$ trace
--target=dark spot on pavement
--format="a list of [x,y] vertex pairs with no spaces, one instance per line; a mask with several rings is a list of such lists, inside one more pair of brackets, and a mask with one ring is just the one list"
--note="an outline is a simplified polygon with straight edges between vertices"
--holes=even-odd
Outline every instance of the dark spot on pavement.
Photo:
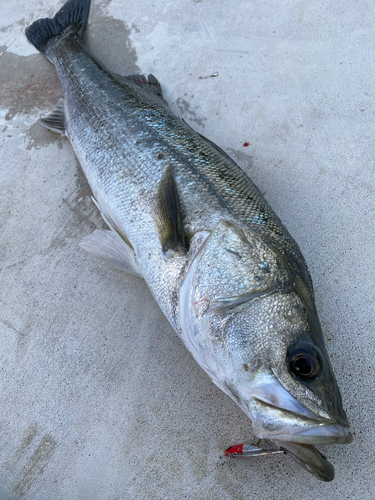
[[78,160],[76,160],[75,187],[63,197],[61,203],[58,208],[62,212],[64,212],[65,224],[58,227],[55,232],[49,246],[40,252],[41,255],[47,255],[63,248],[68,244],[71,239],[76,239],[80,238],[83,230],[85,234],[89,234],[98,228],[104,229],[108,229],[108,227],[102,218],[91,198],[92,192],[87,180],[79,164]]
[[52,110],[56,104],[59,98],[63,96],[62,88],[54,68],[42,55],[37,54],[26,57],[11,53],[5,52],[0,59],[0,86],[2,93],[0,104],[1,108],[7,110],[5,120],[11,120],[18,113],[35,114],[37,117],[41,110]]
[[196,112],[195,110],[199,109],[199,106],[192,107],[189,102],[182,98],[178,98],[177,100],[176,98],[176,105],[177,105],[181,115],[189,121],[191,122],[192,121],[196,123],[202,127],[204,127],[204,121],[207,119],[202,117],[202,118],[198,117]]
[[41,474],[43,474],[45,468],[48,464],[56,448],[56,442],[49,434],[45,434],[34,452],[28,460],[21,472],[21,476],[19,480],[13,488],[14,492],[21,497],[25,495]]
[[103,1],[96,2],[92,2],[91,4],[89,21],[94,18],[102,16],[105,16],[107,13],[107,9],[110,4],[112,0],[101,0]]
[[32,422],[26,430],[24,434],[23,438],[20,444],[15,453],[14,458],[11,462],[11,466],[13,469],[20,460],[21,460],[35,438],[38,432],[39,428],[37,422]]

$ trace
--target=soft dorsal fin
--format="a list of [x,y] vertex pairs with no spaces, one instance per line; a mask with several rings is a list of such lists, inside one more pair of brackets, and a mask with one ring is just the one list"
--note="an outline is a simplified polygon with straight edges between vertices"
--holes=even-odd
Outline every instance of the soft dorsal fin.
[[64,103],[64,99],[61,98],[52,112],[45,117],[42,117],[41,120],[42,125],[48,129],[59,133],[65,136],[65,122]]
[[115,79],[116,79],[120,82],[125,81],[128,83],[130,81],[149,93],[165,106],[168,107],[168,103],[164,100],[160,84],[154,75],[151,74],[147,77],[141,74],[136,74],[124,76],[118,74],[112,73]]
[[207,138],[201,134],[199,133],[198,135],[203,139],[215,149],[220,153],[227,159],[231,161],[233,163],[237,165],[235,161],[223,150],[217,145],[212,141]]
[[127,76],[128,79],[137,84],[137,85],[158,97],[164,101],[162,93],[161,86],[157,79],[151,73],[147,78],[143,75],[137,74]]
[[[195,132],[204,140],[220,153],[227,159],[229,160],[237,166],[238,166],[234,160],[223,150],[216,144],[212,141],[207,138],[203,135],[195,131],[193,132]],[[183,119],[185,118],[181,118],[184,123],[192,130],[195,130]]]
[[179,197],[173,171],[170,165],[166,170],[162,178],[159,186],[158,195],[157,223],[161,242],[164,251],[170,248],[178,247],[187,248],[184,231],[183,219]]

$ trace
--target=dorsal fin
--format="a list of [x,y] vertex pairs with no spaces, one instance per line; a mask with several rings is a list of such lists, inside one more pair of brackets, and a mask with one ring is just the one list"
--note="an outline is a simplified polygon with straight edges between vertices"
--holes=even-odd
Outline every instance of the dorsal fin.
[[143,75],[137,74],[127,76],[128,79],[132,81],[145,90],[153,94],[164,101],[160,84],[156,78],[151,73],[147,78]]
[[115,78],[119,81],[126,81],[127,83],[130,81],[149,93],[165,106],[168,107],[168,103],[164,100],[160,84],[154,75],[150,74],[147,79],[143,74],[136,74],[124,76],[118,74],[112,73]]
[[[216,144],[212,141],[207,138],[203,135],[195,131],[193,132],[195,132],[204,140],[220,153],[227,159],[229,160],[237,166],[238,166],[234,160],[223,150]],[[192,130],[194,130],[186,121],[184,118],[181,118],[184,123]]]

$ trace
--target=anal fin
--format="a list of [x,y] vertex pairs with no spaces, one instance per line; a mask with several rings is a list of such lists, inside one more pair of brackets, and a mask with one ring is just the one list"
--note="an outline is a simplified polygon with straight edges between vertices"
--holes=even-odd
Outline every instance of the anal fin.
[[80,243],[81,248],[82,248],[95,256],[103,259],[111,263],[114,267],[132,274],[142,277],[141,273],[136,262],[134,252],[116,232],[107,230],[96,230],[90,235],[84,237]]
[[50,130],[57,132],[65,136],[65,122],[64,103],[64,99],[60,98],[54,110],[50,114],[45,117],[41,118],[41,122],[43,126]]

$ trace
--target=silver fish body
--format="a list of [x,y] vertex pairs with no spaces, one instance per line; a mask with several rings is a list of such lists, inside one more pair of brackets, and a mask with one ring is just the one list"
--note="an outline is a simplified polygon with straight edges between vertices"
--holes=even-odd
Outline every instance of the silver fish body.
[[[270,439],[290,452],[302,465],[324,481],[333,479],[333,467],[311,446],[315,444],[351,442],[349,427],[324,343],[315,305],[311,278],[298,246],[247,175],[219,148],[198,134],[172,113],[162,98],[158,83],[154,77],[123,77],[106,72],[89,54],[80,37],[88,14],[88,0],[70,0],[52,20],[39,20],[26,30],[28,38],[54,64],[65,94],[64,103],[57,112],[57,129],[63,128],[72,145],[90,185],[97,203],[123,248],[133,259],[131,267],[143,277],[166,317],[197,361],[215,383],[235,401],[252,420],[255,433],[258,437]],[[172,215],[165,211],[163,193],[172,186],[176,201]],[[166,236],[175,222],[183,231],[183,236],[172,241]],[[44,123],[52,129],[52,121],[47,119]],[[118,246],[119,261],[122,253]]]

